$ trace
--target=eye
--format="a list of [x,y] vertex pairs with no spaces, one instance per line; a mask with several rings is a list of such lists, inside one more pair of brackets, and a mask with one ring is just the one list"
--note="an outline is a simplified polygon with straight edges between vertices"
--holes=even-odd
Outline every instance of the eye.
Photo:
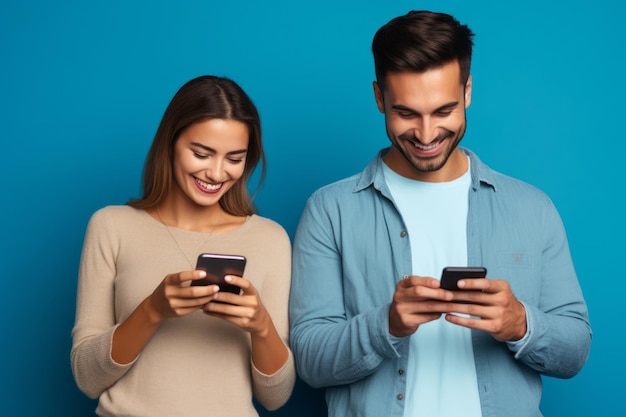
[[197,152],[196,151],[192,151],[194,156],[199,159],[203,159],[202,160],[206,159],[210,157],[210,155]]
[[242,158],[228,158],[228,161],[234,164],[238,164],[243,162],[245,160]]
[[415,117],[415,113],[409,112],[397,112],[398,116],[404,119],[409,119]]
[[449,116],[452,112],[453,111],[447,110],[445,111],[440,111],[436,112],[436,116],[441,117],[445,117]]

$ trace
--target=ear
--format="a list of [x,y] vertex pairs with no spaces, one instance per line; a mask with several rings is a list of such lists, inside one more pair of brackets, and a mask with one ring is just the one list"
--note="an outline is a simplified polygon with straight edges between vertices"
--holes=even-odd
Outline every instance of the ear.
[[470,106],[471,102],[472,82],[472,76],[470,75],[466,83],[465,88],[464,94],[465,98],[465,108],[467,108]]
[[373,87],[376,101],[378,109],[381,113],[385,113],[384,106],[383,94],[379,85],[375,80],[373,83]]

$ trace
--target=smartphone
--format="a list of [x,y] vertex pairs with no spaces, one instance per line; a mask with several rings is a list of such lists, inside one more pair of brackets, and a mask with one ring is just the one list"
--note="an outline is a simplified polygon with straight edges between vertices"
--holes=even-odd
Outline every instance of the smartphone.
[[228,275],[243,276],[246,263],[246,257],[238,255],[230,255],[203,253],[198,256],[196,269],[205,271],[208,275],[203,279],[197,280],[193,280],[191,286],[203,286],[216,284],[220,287],[220,291],[230,292],[236,294],[240,294],[240,287],[225,283],[224,277]]
[[460,290],[457,285],[457,283],[460,279],[469,278],[485,278],[487,274],[487,271],[485,267],[445,267],[442,272],[440,283],[442,288],[449,290],[456,291]]

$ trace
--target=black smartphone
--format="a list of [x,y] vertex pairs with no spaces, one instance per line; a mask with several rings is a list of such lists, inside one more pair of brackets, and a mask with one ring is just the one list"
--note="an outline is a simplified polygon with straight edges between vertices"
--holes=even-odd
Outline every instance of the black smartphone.
[[456,291],[460,290],[457,285],[457,283],[460,279],[469,278],[485,278],[487,274],[487,271],[485,267],[445,267],[442,272],[440,283],[442,288],[449,290]]
[[191,286],[203,286],[216,284],[220,287],[220,291],[230,292],[236,294],[240,294],[240,287],[225,283],[224,277],[228,275],[243,276],[246,263],[246,257],[238,255],[230,255],[203,253],[198,256],[196,270],[203,270],[208,274],[205,278],[198,280],[193,280]]

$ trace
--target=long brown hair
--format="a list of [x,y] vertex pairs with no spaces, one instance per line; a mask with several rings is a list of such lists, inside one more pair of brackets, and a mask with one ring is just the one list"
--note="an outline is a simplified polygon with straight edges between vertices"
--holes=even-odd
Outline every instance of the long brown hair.
[[247,183],[260,160],[262,169],[257,190],[264,178],[266,162],[262,145],[260,116],[253,102],[238,84],[227,78],[212,76],[200,76],[189,81],[181,87],[171,100],[163,116],[146,159],[143,176],[143,196],[138,199],[131,199],[127,204],[133,207],[143,209],[156,206],[165,198],[174,183],[173,168],[173,152],[176,141],[184,130],[193,124],[211,119],[223,119],[240,121],[248,127],[249,143],[243,176],[224,195],[220,200],[221,207],[228,213],[241,216],[257,213],[247,188]]

